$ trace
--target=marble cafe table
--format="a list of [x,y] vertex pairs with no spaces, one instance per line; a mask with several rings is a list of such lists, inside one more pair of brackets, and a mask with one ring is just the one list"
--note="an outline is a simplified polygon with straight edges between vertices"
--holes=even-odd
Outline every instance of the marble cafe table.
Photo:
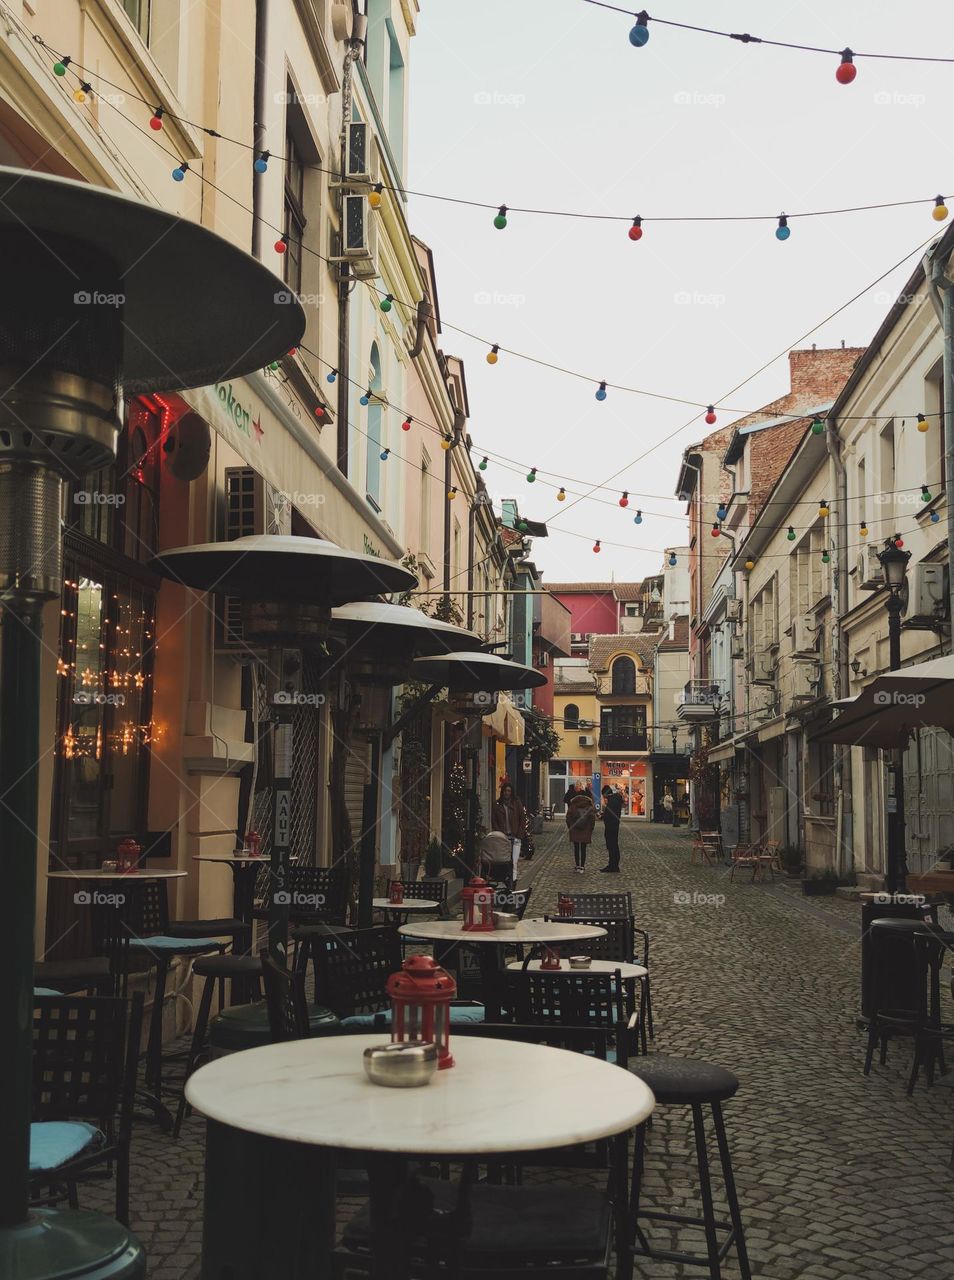
[[410,915],[415,912],[437,912],[440,908],[440,903],[435,900],[406,898],[399,903],[391,902],[387,897],[376,897],[372,899],[372,904],[375,909],[390,914],[397,923],[405,923]]
[[[380,1034],[285,1042],[222,1057],[197,1070],[186,1084],[186,1099],[208,1120],[202,1274],[210,1280],[308,1280],[332,1274],[329,1255],[335,1239],[334,1156],[341,1151],[365,1153],[369,1170],[375,1275],[390,1272],[388,1221],[391,1195],[408,1156],[445,1160],[538,1151],[625,1134],[649,1116],[655,1103],[650,1089],[634,1075],[600,1059],[540,1045],[478,1037],[452,1037],[455,1067],[437,1073],[426,1087],[397,1090],[370,1084],[363,1070],[363,1049],[383,1042]],[[379,1244],[375,1224],[382,1224]]]

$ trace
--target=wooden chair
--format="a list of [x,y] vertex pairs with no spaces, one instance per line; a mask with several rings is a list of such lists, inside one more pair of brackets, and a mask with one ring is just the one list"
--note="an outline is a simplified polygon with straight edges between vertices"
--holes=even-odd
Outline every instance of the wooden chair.
[[718,833],[707,833],[695,832],[693,836],[690,859],[690,863],[697,863],[710,866],[721,864],[724,860],[721,837]]
[[37,997],[34,1002],[33,1029],[31,1150],[30,1165],[31,1200],[36,1204],[54,1204],[66,1198],[72,1208],[78,1208],[77,1185],[97,1179],[116,1177],[115,1212],[119,1223],[129,1226],[129,1155],[144,995],[137,991],[130,1002],[118,997]]
[[740,845],[733,847],[730,854],[731,860],[730,880],[734,879],[735,871],[741,867],[746,868],[751,868],[753,882],[758,874],[760,866],[760,851],[758,845]]
[[758,853],[758,869],[756,878],[762,878],[764,871],[768,868],[773,884],[776,872],[783,874],[779,853],[781,841],[777,839],[764,841]]

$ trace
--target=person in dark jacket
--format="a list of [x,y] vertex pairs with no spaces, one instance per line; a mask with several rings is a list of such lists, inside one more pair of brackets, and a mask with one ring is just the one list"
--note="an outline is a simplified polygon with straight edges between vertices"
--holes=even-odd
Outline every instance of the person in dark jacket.
[[574,851],[575,870],[582,874],[585,869],[587,847],[592,839],[597,813],[591,796],[584,792],[578,792],[567,806],[566,821],[568,832]]
[[608,864],[599,870],[605,873],[620,873],[620,850],[619,846],[620,822],[623,806],[623,797],[609,785],[602,788],[603,805],[602,813],[604,836],[608,854]]
[[525,809],[520,801],[514,794],[512,785],[506,781],[501,787],[497,801],[493,807],[491,819],[492,830],[506,834],[510,838],[513,853],[512,862],[513,877],[515,882],[517,873],[517,862],[527,834],[527,821]]

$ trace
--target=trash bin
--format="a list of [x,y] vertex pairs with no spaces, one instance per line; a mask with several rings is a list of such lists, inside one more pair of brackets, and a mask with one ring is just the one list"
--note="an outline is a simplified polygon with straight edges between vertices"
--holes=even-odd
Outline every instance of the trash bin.
[[[265,1001],[228,1007],[210,1021],[209,1040],[212,1056],[216,1057],[272,1043]],[[340,1030],[340,1020],[328,1008],[318,1005],[309,1005],[310,1034],[314,1037],[337,1034]]]

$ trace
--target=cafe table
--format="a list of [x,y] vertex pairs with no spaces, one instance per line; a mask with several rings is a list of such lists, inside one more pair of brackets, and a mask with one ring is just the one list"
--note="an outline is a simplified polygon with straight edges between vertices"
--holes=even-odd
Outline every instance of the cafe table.
[[650,1089],[634,1075],[600,1059],[542,1045],[479,1037],[450,1037],[455,1066],[436,1072],[427,1086],[396,1090],[369,1083],[363,1068],[363,1049],[383,1042],[380,1034],[287,1041],[222,1057],[200,1068],[187,1080],[186,1098],[207,1120],[205,1195],[201,1275],[208,1280],[309,1280],[333,1274],[329,1257],[335,1241],[335,1153],[363,1153],[369,1172],[372,1257],[375,1278],[391,1275],[395,1265],[391,1223],[392,1196],[409,1157],[447,1161],[545,1150],[620,1136],[647,1119],[655,1103]]
[[377,897],[372,899],[372,904],[375,909],[390,914],[396,922],[404,924],[413,912],[437,912],[440,908],[440,904],[437,900],[404,898],[401,902],[396,903],[385,897]]

